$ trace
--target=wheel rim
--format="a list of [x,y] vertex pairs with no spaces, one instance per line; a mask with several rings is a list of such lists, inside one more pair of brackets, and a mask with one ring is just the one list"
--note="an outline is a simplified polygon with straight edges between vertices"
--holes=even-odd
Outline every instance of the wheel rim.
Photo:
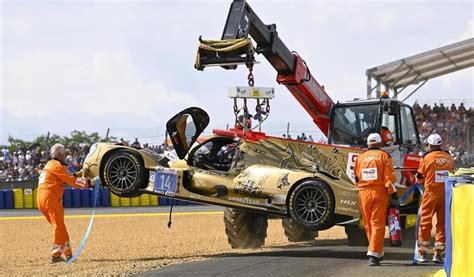
[[313,224],[321,220],[327,210],[327,203],[326,198],[321,190],[317,188],[313,187],[305,187],[296,194],[295,201],[295,206],[294,211],[297,217],[304,222]]
[[137,180],[138,176],[138,169],[135,163],[131,158],[124,156],[120,156],[112,159],[109,164],[107,172],[107,178],[112,186],[117,189],[124,191],[130,189],[134,184]]

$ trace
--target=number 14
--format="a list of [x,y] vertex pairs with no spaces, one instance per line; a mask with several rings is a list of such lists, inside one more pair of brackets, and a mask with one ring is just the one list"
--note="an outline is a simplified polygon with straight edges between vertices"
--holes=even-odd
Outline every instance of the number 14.
[[171,176],[169,175],[163,174],[159,177],[161,178],[161,182],[163,187],[163,189],[167,190],[171,190],[172,186],[171,185]]

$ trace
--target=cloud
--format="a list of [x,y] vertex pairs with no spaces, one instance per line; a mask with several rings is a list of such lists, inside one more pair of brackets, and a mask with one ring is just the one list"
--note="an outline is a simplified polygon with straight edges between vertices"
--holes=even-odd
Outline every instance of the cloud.
[[67,114],[72,111],[91,115],[110,114],[125,112],[132,113],[140,116],[147,115],[154,119],[169,113],[170,107],[193,105],[196,101],[195,96],[177,91],[166,82],[157,78],[153,80],[145,80],[141,75],[138,67],[127,52],[101,51],[89,52],[77,49],[70,49],[62,52],[38,53],[31,53],[23,57],[3,63],[2,108],[14,116],[22,118],[38,118],[52,114]]

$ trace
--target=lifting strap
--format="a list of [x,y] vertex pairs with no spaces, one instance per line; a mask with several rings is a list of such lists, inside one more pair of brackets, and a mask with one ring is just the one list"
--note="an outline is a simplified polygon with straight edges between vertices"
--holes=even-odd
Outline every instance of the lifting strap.
[[216,65],[220,66],[229,65],[246,64],[249,68],[254,62],[254,55],[255,51],[252,42],[250,38],[215,40],[202,40],[200,36],[199,40],[195,63],[195,69],[202,70],[209,65]]

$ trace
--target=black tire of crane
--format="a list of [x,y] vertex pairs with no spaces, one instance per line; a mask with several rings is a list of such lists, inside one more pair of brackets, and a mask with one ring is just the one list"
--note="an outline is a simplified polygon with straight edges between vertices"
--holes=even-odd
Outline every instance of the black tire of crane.
[[297,224],[293,219],[289,218],[283,218],[282,221],[282,225],[284,229],[284,232],[289,242],[305,242],[314,241],[315,239],[318,235],[318,231],[310,230],[308,230]]
[[226,208],[224,211],[224,217],[225,229],[228,241],[232,248],[251,249],[261,248],[265,243],[265,239],[267,236],[268,220],[266,215],[246,211],[238,209]]

